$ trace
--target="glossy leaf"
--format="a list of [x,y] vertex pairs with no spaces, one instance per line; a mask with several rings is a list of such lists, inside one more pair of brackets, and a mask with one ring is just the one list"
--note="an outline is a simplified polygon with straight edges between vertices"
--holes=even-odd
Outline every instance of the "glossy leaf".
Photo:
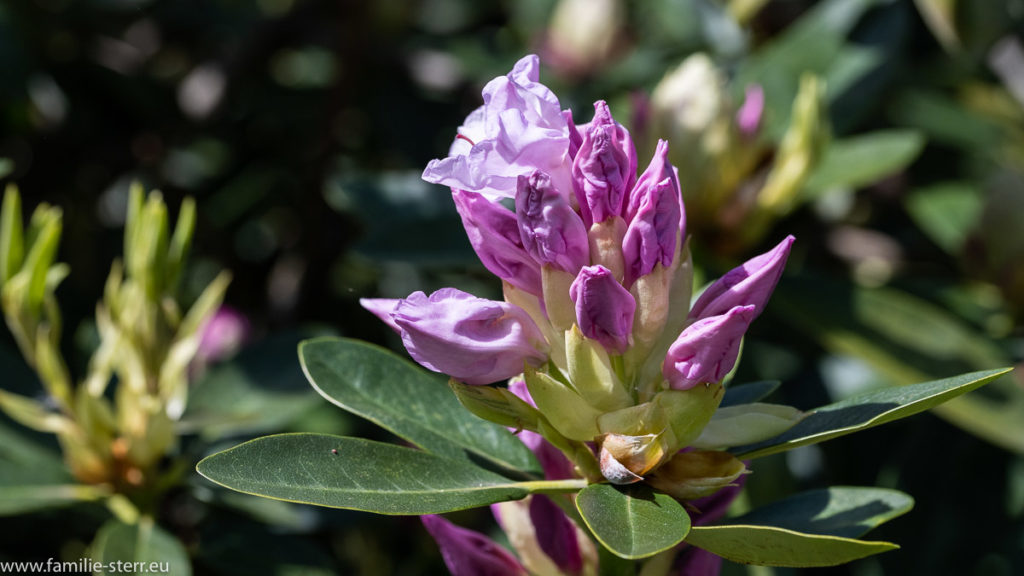
[[757,402],[767,397],[780,387],[781,381],[758,381],[737,385],[731,385],[726,388],[723,398],[719,406],[724,407],[732,406]]
[[450,459],[411,448],[357,438],[315,434],[282,434],[256,439],[206,458],[197,465],[197,470],[208,479],[239,492],[298,503],[379,513],[408,515],[441,513],[487,505],[492,503],[523,498],[530,492],[529,483],[516,483],[479,467],[463,459]]
[[800,493],[756,509],[742,516],[730,520],[728,524],[772,526],[805,533],[853,538],[858,538],[878,526],[909,511],[914,505],[913,499],[908,495],[895,490],[876,488],[846,487],[832,487]]
[[[854,287],[820,278],[806,276],[789,278],[778,287],[773,297],[773,308],[787,321],[792,322],[832,352],[856,357],[864,362],[886,381],[896,385],[905,385],[939,378],[946,375],[1010,365],[1012,361],[1003,350],[983,334],[953,315],[946,309],[905,292],[888,289],[870,289]],[[999,378],[982,392],[962,397],[936,408],[936,413],[964,429],[989,441],[1024,454],[1024,392],[1018,383],[1020,374]]]
[[760,443],[736,448],[731,450],[741,458],[753,458],[790,450],[797,447],[816,443],[869,428],[919,413],[977,388],[1008,372],[1008,368],[966,374],[946,379],[894,388],[876,390],[816,409],[808,414],[804,419],[784,433]]
[[477,458],[509,470],[524,470],[540,474],[540,467],[530,451],[504,427],[478,418],[463,407],[442,377],[430,373],[382,348],[358,341],[345,339],[322,338],[303,342],[299,348],[300,361],[309,381],[320,394],[333,403],[382,427],[432,453],[449,458]]
[[685,541],[690,544],[709,551],[731,561],[747,564],[787,567],[811,567],[834,566],[883,552],[900,548],[894,544],[886,542],[871,542],[825,535],[808,534],[771,526],[737,525],[694,527]]
[[142,570],[118,571],[124,574],[138,574],[167,573],[179,576],[188,576],[192,575],[191,564],[187,552],[178,540],[153,523],[151,519],[144,519],[139,523],[134,525],[124,524],[118,521],[110,521],[101,527],[91,547],[91,557],[93,561],[107,564],[119,562],[132,563],[142,563]]
[[644,484],[625,486],[615,486],[608,484],[592,484],[580,491],[576,499],[576,505],[585,523],[601,544],[620,557],[630,559],[646,558],[673,547],[683,540],[690,529],[690,518],[681,504],[669,496],[655,491]]

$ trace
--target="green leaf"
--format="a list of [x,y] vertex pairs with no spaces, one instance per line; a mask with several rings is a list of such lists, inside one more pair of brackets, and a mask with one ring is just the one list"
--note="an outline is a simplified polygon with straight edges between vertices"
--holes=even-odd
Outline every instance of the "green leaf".
[[112,562],[135,563],[140,570],[119,571],[120,574],[143,574],[166,573],[182,576],[190,576],[192,572],[189,557],[181,543],[175,538],[154,524],[151,519],[144,519],[139,523],[134,525],[124,524],[115,520],[110,521],[101,527],[91,547],[91,558],[96,562],[101,562],[108,565]]
[[738,385],[731,385],[727,387],[719,407],[725,407],[757,402],[767,397],[780,387],[781,381],[760,381]]
[[656,492],[646,485],[615,486],[608,484],[591,484],[579,492],[576,499],[576,505],[585,523],[601,544],[620,557],[630,559],[646,558],[673,547],[683,541],[691,527],[690,518],[681,504],[666,494]]
[[299,503],[388,514],[411,515],[440,513],[477,507],[503,501],[521,499],[530,493],[532,483],[516,483],[464,460],[447,458],[410,448],[362,439],[318,434],[282,434],[256,439],[206,458],[197,465],[197,470],[208,479],[239,492]]
[[[780,284],[773,297],[773,309],[834,353],[852,356],[864,362],[884,380],[895,385],[905,385],[939,378],[945,375],[1009,365],[1012,359],[999,346],[979,331],[952,314],[945,308],[907,293],[891,289],[869,289],[809,276],[796,276]],[[1024,454],[1024,392],[1012,376],[995,381],[981,393],[968,395],[937,407],[936,413],[964,429],[989,441]]]
[[811,411],[804,419],[784,433],[760,443],[731,449],[741,459],[753,458],[790,450],[797,447],[820,442],[883,424],[921,412],[975,389],[1010,371],[1010,369],[998,369],[972,373],[930,382],[872,391]]
[[899,548],[896,544],[885,542],[871,542],[826,535],[807,534],[771,526],[737,525],[694,527],[686,538],[687,543],[706,550],[731,561],[746,564],[787,567],[811,567],[834,566],[883,552]]
[[833,188],[854,189],[873,183],[906,167],[919,155],[926,141],[920,132],[912,130],[885,130],[832,141],[806,184],[806,188],[813,194],[821,193]]
[[909,495],[890,489],[851,487],[831,487],[800,493],[756,509],[740,517],[730,520],[728,524],[772,526],[805,533],[853,538],[862,536],[874,528],[909,511],[915,502]]
[[443,378],[429,373],[385,349],[355,340],[330,338],[322,338],[302,342],[299,347],[299,357],[306,376],[315,389],[329,401],[344,409],[373,422],[429,452],[449,458],[476,458],[509,470],[523,470],[539,474],[540,468],[532,453],[504,427],[481,419],[467,411],[459,402]]
[[22,214],[20,196],[15,186],[9,185],[5,191],[0,212],[0,287],[20,269],[24,255]]
[[955,255],[959,254],[972,230],[977,224],[983,210],[984,198],[976,186],[970,183],[947,182],[913,190],[906,198],[905,205],[908,212],[915,222],[929,237],[933,241],[948,253]]

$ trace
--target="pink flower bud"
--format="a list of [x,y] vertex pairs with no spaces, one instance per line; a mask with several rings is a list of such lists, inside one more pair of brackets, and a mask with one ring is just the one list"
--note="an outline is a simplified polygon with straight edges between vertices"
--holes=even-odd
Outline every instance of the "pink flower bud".
[[754,317],[760,314],[781,276],[793,242],[795,238],[791,234],[770,251],[755,257],[724,275],[703,292],[688,314],[690,319],[707,318],[723,314],[734,307],[750,305],[755,307]]
[[528,177],[520,176],[515,202],[520,238],[526,251],[539,263],[553,266],[570,274],[574,274],[589,261],[589,248],[587,232],[581,219],[572,209],[567,201],[555,188],[547,174],[536,170]]
[[759,129],[763,114],[765,102],[764,99],[764,92],[761,86],[756,84],[747,85],[744,102],[736,114],[736,124],[741,134],[747,137],[753,137]]
[[536,260],[524,248],[515,214],[500,204],[489,200],[479,194],[457,190],[453,190],[452,196],[462,221],[471,245],[487,270],[514,286],[537,296],[542,295],[540,267]]
[[513,555],[481,533],[460,527],[437,515],[422,515],[420,520],[438,545],[445,563],[452,576],[478,576],[484,574],[499,576],[526,576],[526,570]]
[[611,353],[622,354],[631,344],[631,333],[636,307],[636,303],[632,295],[618,282],[607,268],[598,265],[583,267],[570,287],[570,296],[575,304],[577,323],[583,335],[597,341]]
[[756,315],[756,307],[752,305],[734,307],[725,314],[702,318],[687,327],[670,347],[662,369],[663,375],[673,389],[680,390],[687,390],[701,383],[713,383],[721,381],[735,364],[742,338],[750,323]]
[[572,174],[574,189],[583,218],[588,228],[595,222],[603,222],[608,219],[622,214],[626,194],[635,183],[637,162],[635,148],[627,130],[613,120],[605,101],[598,101],[595,105],[595,115],[593,121],[587,125],[580,147],[573,161]]
[[667,162],[668,144],[663,140],[659,140],[656,152],[649,167],[640,177],[630,196],[626,214],[629,223],[623,241],[623,253],[625,264],[625,286],[631,286],[639,277],[648,275],[659,262],[667,269],[676,257],[677,240],[683,232],[684,220],[680,187],[673,167]]
[[445,288],[435,292],[428,297],[422,292],[417,292],[398,302],[391,313],[394,323],[400,328],[403,342],[413,359],[428,369],[445,374],[468,384],[487,384],[506,379],[522,372],[525,361],[537,366],[546,360],[547,344],[540,330],[525,311],[511,304],[478,298],[453,288]]

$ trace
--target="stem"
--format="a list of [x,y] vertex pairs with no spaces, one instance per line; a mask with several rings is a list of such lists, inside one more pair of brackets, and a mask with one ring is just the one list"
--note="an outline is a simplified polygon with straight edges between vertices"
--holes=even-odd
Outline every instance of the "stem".
[[581,478],[577,479],[554,480],[537,480],[517,483],[518,485],[527,489],[532,493],[551,494],[555,494],[578,491],[584,488],[589,484],[587,480]]

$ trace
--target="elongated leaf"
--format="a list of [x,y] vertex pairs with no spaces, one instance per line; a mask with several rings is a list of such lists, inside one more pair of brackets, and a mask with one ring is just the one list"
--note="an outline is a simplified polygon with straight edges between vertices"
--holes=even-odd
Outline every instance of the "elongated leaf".
[[728,524],[771,526],[811,534],[858,538],[879,525],[907,512],[913,507],[914,501],[909,495],[891,489],[852,487],[831,487],[801,493],[756,509],[740,517],[730,520]]
[[451,458],[478,458],[506,469],[539,473],[540,467],[530,451],[505,428],[477,417],[464,408],[442,378],[429,373],[385,349],[355,340],[323,338],[303,342],[299,348],[300,361],[309,381],[320,394],[333,403],[382,427],[432,453]]
[[636,559],[648,557],[673,547],[683,540],[690,529],[690,518],[681,504],[666,494],[655,492],[645,484],[626,486],[615,486],[608,484],[592,484],[581,490],[576,499],[576,506],[589,529],[603,545],[619,557],[630,559]]
[[205,458],[196,467],[203,476],[226,487],[245,493],[293,502],[387,514],[411,515],[441,513],[487,505],[492,503],[523,498],[530,492],[528,487],[483,469],[463,459],[451,459],[405,447],[362,439],[318,434],[283,434],[256,439]]
[[191,565],[187,552],[178,540],[154,524],[151,519],[144,519],[138,524],[132,525],[124,524],[118,521],[111,521],[101,527],[91,547],[92,560],[106,564],[119,562],[132,563],[141,570],[119,571],[120,574],[145,574],[166,573],[181,576],[188,576],[192,574]]
[[759,381],[740,385],[731,385],[727,387],[725,393],[719,407],[725,407],[751,403],[760,401],[768,396],[780,387],[781,381]]
[[808,534],[771,526],[737,525],[694,527],[686,538],[688,543],[735,562],[758,565],[788,567],[811,567],[834,566],[883,552],[899,548],[893,543],[864,541],[825,535]]
[[[875,370],[882,379],[898,386],[940,378],[946,375],[1009,365],[1012,361],[1003,350],[982,333],[951,314],[947,309],[910,294],[890,289],[869,289],[853,287],[821,278],[807,276],[788,278],[774,294],[773,305],[786,321],[792,322],[833,352],[858,358]],[[935,408],[937,414],[968,431],[994,443],[1024,454],[1024,392],[1013,377],[1002,377],[985,388],[984,393],[967,395]]]
[[964,182],[945,182],[924,188],[916,189],[906,197],[905,206],[909,214],[918,226],[937,244],[949,254],[959,254],[972,230],[977,224],[982,212],[985,198],[976,185]]
[[73,504],[101,499],[110,495],[109,491],[93,485],[71,484],[23,484],[15,486],[5,485],[0,488],[0,516],[15,515],[38,510],[61,507]]
[[902,169],[912,162],[920,153],[923,148],[925,141],[921,133],[911,130],[889,130],[870,133],[833,141],[826,151],[821,162],[815,169],[805,187],[813,193],[823,192],[832,188],[846,188],[851,189],[873,183]]
[[1006,373],[1010,369],[999,369],[966,374],[946,379],[894,388],[876,390],[816,409],[794,427],[780,435],[759,443],[730,450],[742,458],[754,458],[788,450],[801,446],[816,443],[876,426],[921,412],[975,389]]

